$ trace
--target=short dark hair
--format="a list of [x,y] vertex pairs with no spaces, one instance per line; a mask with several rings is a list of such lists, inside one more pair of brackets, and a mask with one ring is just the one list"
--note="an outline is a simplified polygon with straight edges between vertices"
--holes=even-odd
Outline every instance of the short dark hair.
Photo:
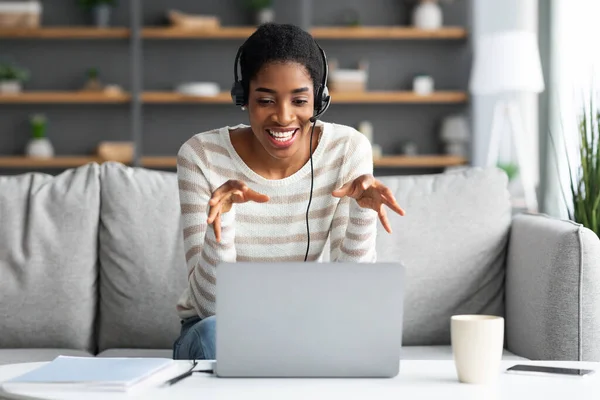
[[240,59],[241,79],[246,95],[246,102],[249,91],[249,83],[258,73],[264,65],[274,62],[295,62],[305,66],[312,79],[315,95],[321,85],[324,73],[323,58],[318,46],[313,38],[309,33],[297,26],[289,24],[266,23],[259,26],[255,32],[244,42]]

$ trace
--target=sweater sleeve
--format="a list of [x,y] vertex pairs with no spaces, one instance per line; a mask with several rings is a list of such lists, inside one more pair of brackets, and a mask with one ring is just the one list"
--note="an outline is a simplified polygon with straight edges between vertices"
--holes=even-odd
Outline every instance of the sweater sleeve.
[[178,153],[177,162],[177,172],[180,204],[182,217],[185,256],[188,270],[188,303],[177,307],[187,307],[196,311],[197,315],[204,318],[215,314],[216,270],[217,265],[222,262],[234,262],[236,258],[236,250],[234,246],[235,230],[234,231],[235,207],[221,216],[222,226],[221,242],[217,243],[213,228],[207,224],[208,210],[208,202],[212,195],[212,189],[203,171],[205,166],[201,156],[203,150],[198,145],[187,143],[183,145]]
[[[376,239],[378,215],[374,210],[363,208],[352,197],[342,197],[339,202],[334,213],[331,234],[331,261],[376,262]],[[365,174],[373,174],[372,152],[370,143],[362,134],[359,140],[354,141],[349,149],[347,158],[343,164],[342,181],[338,187]]]

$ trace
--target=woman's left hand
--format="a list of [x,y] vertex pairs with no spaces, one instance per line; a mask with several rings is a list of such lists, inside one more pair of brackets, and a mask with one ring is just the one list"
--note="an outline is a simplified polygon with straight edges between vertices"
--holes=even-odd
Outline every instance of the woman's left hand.
[[403,217],[406,213],[398,204],[390,189],[385,186],[379,181],[369,174],[365,174],[360,176],[354,180],[345,184],[340,188],[332,192],[333,196],[341,198],[347,196],[354,198],[361,207],[372,209],[377,212],[380,220],[383,226],[388,233],[392,232],[391,228],[384,206],[385,205]]

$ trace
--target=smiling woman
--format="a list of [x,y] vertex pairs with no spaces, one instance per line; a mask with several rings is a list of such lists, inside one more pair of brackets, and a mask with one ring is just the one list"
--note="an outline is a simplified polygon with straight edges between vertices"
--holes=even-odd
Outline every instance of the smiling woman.
[[331,261],[374,262],[377,219],[391,232],[384,205],[404,216],[391,191],[373,177],[373,163],[370,142],[352,127],[316,120],[327,108],[329,99],[325,85],[327,68],[325,54],[308,33],[292,25],[266,24],[259,27],[246,41],[238,53],[242,80],[237,79],[237,56],[232,94],[234,102],[248,111],[250,125],[227,126],[194,135],[182,145],[178,155],[179,194],[184,227],[183,232],[189,283],[176,306],[182,323],[181,333],[174,345],[174,359],[215,359],[215,299],[216,269],[221,262],[265,262],[320,261],[329,240]]

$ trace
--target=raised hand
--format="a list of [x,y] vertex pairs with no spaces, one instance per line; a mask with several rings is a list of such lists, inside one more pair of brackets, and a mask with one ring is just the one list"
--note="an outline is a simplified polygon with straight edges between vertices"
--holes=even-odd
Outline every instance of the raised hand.
[[207,221],[208,224],[212,224],[217,242],[220,242],[221,236],[221,215],[231,210],[233,203],[244,203],[250,201],[261,203],[267,202],[269,198],[268,196],[257,192],[251,189],[244,183],[238,180],[229,180],[215,190],[208,204],[210,208]]
[[355,199],[361,207],[372,209],[376,211],[383,226],[388,233],[393,233],[384,207],[384,204],[403,217],[406,213],[398,204],[390,189],[385,186],[379,181],[369,174],[365,174],[360,176],[354,180],[347,183],[340,188],[332,192],[333,196],[341,198],[347,196]]

